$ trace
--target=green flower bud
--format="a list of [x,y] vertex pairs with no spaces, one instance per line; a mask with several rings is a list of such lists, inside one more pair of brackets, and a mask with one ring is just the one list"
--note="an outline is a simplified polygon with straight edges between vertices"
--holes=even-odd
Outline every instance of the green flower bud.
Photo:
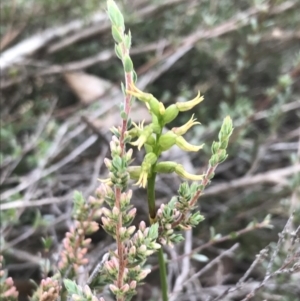
[[176,141],[177,142],[175,142],[178,147],[185,151],[194,152],[196,152],[203,148],[204,144],[203,144],[199,146],[193,145],[187,142],[183,137],[179,136],[177,136]]
[[151,168],[153,164],[155,164],[157,160],[157,157],[153,152],[146,154],[141,166],[141,170],[138,181],[135,185],[139,185],[137,186],[142,187],[146,188],[147,180],[151,172]]
[[151,166],[156,163],[157,159],[157,156],[152,152],[147,154],[146,155],[144,159],[144,162],[146,162],[150,164],[151,164]]
[[191,118],[185,125],[184,125],[180,127],[172,128],[172,131],[177,135],[181,136],[185,134],[191,127],[197,124],[200,124],[200,122],[197,122],[196,119],[192,118],[195,116],[193,114]]
[[148,104],[148,109],[157,116],[158,116],[162,115],[160,113],[161,108],[160,103],[157,99],[150,94],[152,97],[149,99]]
[[163,123],[164,125],[169,123],[174,120],[177,116],[179,112],[179,110],[175,104],[173,104],[166,108],[164,115],[163,116]]
[[154,146],[155,145],[155,141],[156,141],[154,137],[151,135],[150,135],[147,140],[146,143],[151,146]]
[[155,172],[162,173],[170,173],[174,172],[176,167],[178,164],[176,162],[170,161],[166,161],[164,162],[160,162],[156,164],[155,168]]
[[181,112],[190,110],[195,106],[200,103],[204,99],[202,95],[200,98],[200,92],[198,92],[197,96],[193,99],[189,101],[185,102],[180,102],[176,103],[176,105],[179,111]]
[[142,169],[141,166],[130,166],[127,168],[128,174],[129,172],[130,179],[136,180],[139,179]]
[[158,119],[156,115],[154,114],[152,114],[152,120],[151,127],[153,128],[153,132],[157,134],[160,134],[162,130],[162,128],[161,124],[160,124]]
[[162,135],[159,139],[158,143],[163,151],[170,149],[176,142],[176,140],[178,137],[176,134],[171,131],[166,132],[168,133]]
[[146,143],[145,145],[144,143],[144,147],[146,152],[147,153],[153,152],[153,147],[150,145]]

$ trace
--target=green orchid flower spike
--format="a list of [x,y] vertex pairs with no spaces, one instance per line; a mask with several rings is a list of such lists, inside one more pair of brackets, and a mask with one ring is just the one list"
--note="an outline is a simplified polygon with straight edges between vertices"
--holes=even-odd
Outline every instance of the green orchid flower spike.
[[[117,301],[130,301],[136,293],[136,289],[151,270],[143,269],[148,257],[156,251],[158,254],[162,296],[162,301],[168,301],[168,294],[166,265],[162,246],[166,244],[170,246],[183,240],[181,231],[190,229],[198,225],[204,218],[197,209],[197,201],[205,188],[210,182],[218,165],[226,159],[229,139],[233,129],[230,117],[225,118],[218,136],[218,141],[213,142],[211,149],[212,154],[208,163],[207,170],[202,174],[193,174],[185,170],[184,166],[176,162],[170,161],[161,161],[161,154],[176,146],[186,152],[197,152],[203,148],[203,144],[195,145],[188,142],[183,136],[193,127],[201,123],[192,115],[186,123],[177,127],[170,127],[170,123],[182,112],[191,110],[204,100],[199,91],[195,98],[184,102],[178,102],[166,106],[154,96],[138,89],[135,83],[137,79],[133,61],[130,57],[131,33],[125,30],[124,18],[116,3],[112,0],[107,0],[107,13],[111,22],[111,30],[115,45],[115,51],[123,66],[125,78],[123,89],[124,98],[120,114],[121,122],[120,126],[111,128],[113,134],[110,149],[111,158],[105,158],[104,162],[108,171],[108,179],[101,180],[102,184],[96,194],[101,202],[106,204],[101,210],[102,228],[116,240],[117,249],[109,251],[109,257],[98,274],[95,283],[108,286]],[[157,208],[155,193],[156,189],[157,175],[174,173],[186,181],[180,185],[177,195]],[[131,225],[136,215],[137,209],[131,204],[132,190],[128,188],[131,180],[135,180],[135,185],[147,190],[147,197],[145,201],[148,205],[149,223],[149,228],[143,220],[137,227]],[[145,104],[152,121],[145,125],[145,121],[133,122],[130,117],[133,96]],[[129,145],[135,146],[140,153],[141,162],[133,166],[133,151]]]

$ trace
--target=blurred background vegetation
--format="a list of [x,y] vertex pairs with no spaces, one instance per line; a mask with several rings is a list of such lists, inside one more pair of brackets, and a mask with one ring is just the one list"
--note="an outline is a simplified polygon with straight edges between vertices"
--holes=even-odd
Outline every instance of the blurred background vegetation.
[[[207,287],[233,283],[248,266],[259,251],[270,243],[274,243],[291,213],[295,212],[294,227],[300,223],[300,7],[299,1],[263,0],[220,1],[214,0],[118,0],[118,4],[124,12],[127,26],[132,32],[133,42],[131,55],[138,75],[138,87],[153,94],[166,104],[192,99],[199,89],[206,100],[192,112],[201,123],[187,138],[193,144],[206,143],[203,152],[186,156],[177,151],[168,153],[168,158],[181,160],[184,165],[200,173],[205,170],[210,154],[210,145],[215,138],[224,116],[232,116],[235,129],[229,148],[230,157],[218,169],[214,180],[198,204],[206,220],[192,233],[195,247],[219,233],[223,235],[243,228],[255,220],[260,220],[271,213],[273,229],[259,230],[239,238],[240,248],[235,258],[224,264],[221,280],[213,273],[200,279],[202,285]],[[45,267],[46,258],[52,258],[59,248],[62,236],[71,223],[72,194],[75,189],[87,196],[92,193],[97,185],[97,178],[106,176],[103,160],[107,153],[110,136],[109,127],[118,124],[118,109],[121,101],[120,82],[123,78],[122,66],[114,53],[109,21],[105,13],[106,1],[92,0],[1,0],[1,55],[0,59],[1,77],[1,148],[0,152],[1,184],[1,250],[5,255],[9,274],[13,276],[23,297],[28,294],[26,282],[30,277],[38,281],[43,273],[47,273],[52,269]],[[291,288],[284,290],[280,284],[268,292],[270,300],[300,300],[300,290],[293,283],[300,282],[299,278],[291,280]],[[174,195],[179,181],[174,175],[159,178],[158,189],[158,204]],[[147,219],[147,209],[143,199],[145,192],[136,188],[135,203],[141,213],[139,219]],[[141,103],[135,102],[131,119],[138,121],[149,118]],[[94,249],[103,248],[111,243],[102,230],[93,237]],[[205,250],[202,258],[214,258],[220,251],[231,246],[233,241]],[[183,124],[190,117],[182,114],[174,122],[174,127]],[[262,273],[259,269],[253,273],[254,279],[260,279]],[[51,240],[50,250],[44,249],[45,240]],[[142,157],[136,153],[137,162]]]

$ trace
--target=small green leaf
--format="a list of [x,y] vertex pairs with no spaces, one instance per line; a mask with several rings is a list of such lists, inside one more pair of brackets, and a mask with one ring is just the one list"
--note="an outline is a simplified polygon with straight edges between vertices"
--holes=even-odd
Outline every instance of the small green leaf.
[[133,70],[133,63],[131,59],[128,55],[126,55],[123,60],[123,63],[125,72],[132,72]]
[[125,27],[124,23],[124,19],[122,14],[115,2],[112,0],[108,0],[107,3],[107,9],[108,15],[113,25],[114,25],[121,28],[124,32]]
[[127,123],[127,130],[129,130],[131,128],[132,124],[132,119],[130,118],[128,118]]
[[211,150],[213,154],[216,154],[218,151],[220,147],[220,143],[219,142],[215,142],[215,140],[212,144]]
[[77,286],[75,282],[71,280],[67,279],[64,279],[63,281],[66,288],[70,295],[71,294],[75,294],[77,291]]
[[128,116],[125,111],[121,111],[121,117],[123,120],[127,120]]
[[123,82],[121,82],[121,89],[123,93],[123,95],[126,95],[126,89]]
[[82,193],[78,191],[74,191],[73,197],[75,202],[78,203],[82,204],[84,203],[84,199]]
[[121,45],[115,44],[115,52],[118,58],[122,60],[122,54]]
[[199,262],[208,262],[209,260],[210,259],[206,256],[202,254],[193,254],[192,257],[193,259]]
[[41,238],[44,249],[49,250],[51,248],[53,241],[54,240],[50,237],[46,237],[46,238],[43,237]]
[[156,239],[158,236],[158,227],[159,227],[158,223],[154,223],[156,224],[152,224],[149,230],[148,237],[152,239]]
[[121,33],[115,25],[112,25],[112,35],[114,39],[117,43],[121,43],[123,41],[123,37]]
[[124,43],[127,50],[129,50],[131,46],[131,33],[129,30],[128,35],[127,33],[124,37]]
[[133,78],[133,82],[136,83],[137,81],[137,73],[133,70],[132,74]]
[[118,156],[114,156],[112,162],[112,164],[118,171],[121,167],[122,169],[122,158]]

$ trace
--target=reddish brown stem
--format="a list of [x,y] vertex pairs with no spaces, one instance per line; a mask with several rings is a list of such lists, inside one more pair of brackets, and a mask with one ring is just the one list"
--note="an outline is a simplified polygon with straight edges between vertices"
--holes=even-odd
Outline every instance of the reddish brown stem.
[[[117,283],[118,288],[121,289],[123,285],[124,272],[126,267],[126,260],[124,257],[124,246],[121,240],[120,233],[120,229],[123,225],[122,214],[119,214],[117,226],[116,231],[116,238],[119,266],[118,276]],[[125,133],[127,129],[127,120],[123,119],[121,127],[120,137],[121,157],[123,157],[126,151],[125,146],[124,140],[125,136]],[[121,197],[121,189],[117,187],[115,189],[115,205],[118,209],[120,213],[121,210],[121,203],[120,205]],[[130,108],[131,96],[128,94],[126,94],[124,100],[124,110],[128,118],[130,112]],[[125,72],[125,85],[127,91],[132,84],[132,72]],[[123,301],[125,297],[119,297],[116,301]],[[124,52],[128,52],[128,50],[124,49]]]
[[[119,214],[118,223],[116,229],[116,235],[117,247],[119,263],[119,267],[117,283],[118,288],[121,288],[123,285],[123,276],[125,268],[124,254],[124,250],[122,242],[120,236],[120,229],[122,226],[122,214]],[[115,191],[115,200],[116,198],[115,206],[120,210],[121,205],[120,207],[121,192],[120,188],[116,188]],[[123,301],[123,298],[119,298],[116,300],[120,301]]]

